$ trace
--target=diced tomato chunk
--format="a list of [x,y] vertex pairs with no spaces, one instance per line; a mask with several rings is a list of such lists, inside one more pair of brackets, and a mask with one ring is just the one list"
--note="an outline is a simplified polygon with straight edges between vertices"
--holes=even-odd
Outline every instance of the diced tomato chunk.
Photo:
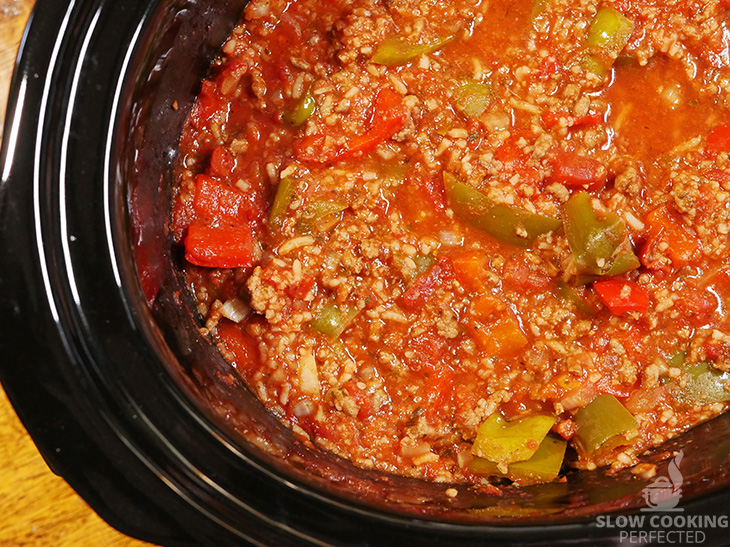
[[520,143],[524,138],[528,143],[531,136],[526,132],[522,132],[518,131],[511,136],[501,145],[495,150],[494,157],[499,161],[508,166],[517,167],[521,167],[528,158],[528,154]]
[[446,286],[452,282],[454,278],[454,271],[450,260],[444,258],[433,266],[426,272],[417,277],[413,282],[404,295],[404,303],[406,308],[412,311],[417,311],[423,308],[438,288]]
[[240,369],[256,366],[259,358],[258,344],[254,337],[249,334],[239,325],[226,319],[222,319],[218,322],[217,329],[218,338],[232,355],[232,362]]
[[722,152],[730,152],[730,124],[726,124],[717,127],[710,131],[707,137],[707,142],[706,149],[711,152],[717,153]]
[[325,147],[327,143],[327,136],[321,134],[310,135],[295,143],[294,148],[298,160],[322,164],[346,160],[370,152],[379,144],[386,141],[401,129],[402,129],[409,114],[407,108],[402,104],[402,100],[399,94],[389,88],[381,88],[375,96],[373,109],[368,129],[350,139],[345,146],[341,148]]
[[286,293],[292,298],[297,299],[303,299],[309,292],[314,286],[316,281],[314,277],[310,275],[304,275],[299,282],[291,286],[286,289]]
[[545,291],[553,282],[553,278],[547,273],[543,267],[531,263],[525,260],[523,254],[516,254],[509,258],[506,262],[503,269],[504,281],[511,287],[521,292],[530,291]]
[[428,331],[413,338],[409,343],[408,348],[412,353],[412,357],[407,357],[407,364],[413,371],[436,370],[437,364],[441,359],[445,352],[446,348],[446,340],[433,331]]
[[704,173],[706,177],[723,185],[730,185],[730,172],[720,169],[711,169]]
[[446,203],[447,203],[442,176],[427,176],[425,177],[420,177],[415,180],[411,179],[410,182],[414,183],[417,188],[421,190],[423,194],[427,197],[429,205],[437,211],[442,211],[446,209]]
[[350,380],[343,385],[344,388],[353,399],[358,406],[357,420],[363,420],[371,416],[374,412],[373,402],[371,397],[353,380]]
[[236,161],[229,151],[223,147],[216,147],[213,151],[210,158],[210,171],[214,176],[218,176],[224,179],[230,177],[236,165]]
[[553,56],[547,56],[542,59],[538,67],[536,72],[538,76],[542,78],[549,77],[553,76],[559,73],[560,69],[560,65],[558,64]]
[[185,247],[185,257],[187,261],[198,266],[221,268],[250,267],[253,263],[253,234],[250,226],[220,227],[215,227],[199,224],[192,224],[189,229],[184,243]]
[[294,143],[294,151],[296,156],[300,161],[325,164],[334,162],[338,158],[340,151],[334,145],[334,140],[331,145],[324,134],[314,134],[306,136]]
[[601,300],[614,315],[620,315],[631,312],[646,313],[650,304],[650,297],[648,292],[644,288],[633,282],[621,279],[606,279],[608,280],[597,281],[593,283],[593,287]]
[[478,251],[470,251],[452,256],[451,258],[456,278],[463,287],[470,291],[479,292],[486,290],[486,276],[487,266],[489,259],[485,253]]
[[423,388],[426,393],[426,417],[433,418],[443,413],[444,407],[447,401],[451,400],[454,377],[454,373],[450,366],[443,364],[440,368],[427,374]]
[[239,190],[206,175],[197,175],[196,180],[196,190],[193,202],[194,208],[198,215],[221,221],[239,224],[256,217],[256,212],[250,199]]
[[549,182],[556,182],[569,187],[579,187],[591,190],[595,190],[604,187],[607,181],[607,171],[599,161],[593,158],[580,155],[574,152],[566,151],[561,150],[553,154],[550,163],[552,168],[552,172],[549,178]]
[[655,270],[666,270],[670,269],[667,259],[671,262],[671,266],[679,268],[690,263],[699,257],[702,249],[702,244],[698,238],[682,221],[673,209],[666,204],[656,208],[648,214],[644,221],[647,228],[647,238],[640,253],[641,262],[647,268]]
[[490,356],[506,359],[511,358],[520,353],[529,342],[515,317],[510,313],[504,313],[496,319],[487,322],[473,321],[465,323],[466,330],[475,341],[480,349]]
[[450,399],[454,378],[454,370],[442,361],[447,349],[447,343],[445,339],[433,331],[428,331],[415,337],[409,342],[408,347],[410,357],[406,357],[406,363],[411,370],[422,375],[422,380],[419,391],[422,397],[426,416],[432,418],[439,414],[447,399]]
[[712,361],[717,361],[721,359],[725,358],[728,353],[728,347],[721,342],[717,341],[711,341],[705,344],[705,353],[708,359]]
[[300,45],[305,37],[304,31],[306,30],[307,24],[300,14],[293,13],[286,11],[279,16],[279,17],[275,28],[268,39],[269,40],[268,47],[271,52],[274,59],[278,59],[283,57],[294,48]]
[[706,289],[698,286],[691,282],[687,282],[681,292],[681,297],[675,304],[676,308],[687,318],[691,324],[699,327],[707,322],[718,307],[718,302],[717,298],[713,293]]

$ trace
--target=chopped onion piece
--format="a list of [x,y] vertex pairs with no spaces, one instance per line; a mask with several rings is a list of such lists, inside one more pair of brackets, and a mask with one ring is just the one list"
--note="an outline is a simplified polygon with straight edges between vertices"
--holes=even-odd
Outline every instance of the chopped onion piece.
[[305,417],[313,414],[316,409],[315,405],[312,400],[308,398],[305,398],[293,404],[292,411],[295,416],[299,418]]
[[624,215],[629,225],[633,228],[637,230],[644,230],[645,224],[632,213],[627,211]]
[[300,354],[299,371],[300,388],[302,392],[311,395],[319,394],[320,389],[320,385],[317,366],[315,358],[311,350],[302,350]]
[[251,311],[250,307],[243,301],[237,298],[233,298],[226,301],[219,310],[222,316],[236,323],[239,323],[245,319],[250,315]]
[[415,441],[413,442],[409,442],[407,443],[401,442],[401,452],[402,456],[409,458],[416,458],[422,456],[431,452],[431,448],[430,444],[424,441]]

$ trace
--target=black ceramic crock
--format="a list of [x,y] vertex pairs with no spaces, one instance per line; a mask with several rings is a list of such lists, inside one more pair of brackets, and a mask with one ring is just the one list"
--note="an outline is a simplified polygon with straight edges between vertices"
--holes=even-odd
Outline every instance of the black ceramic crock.
[[[180,130],[213,56],[240,14],[245,0],[38,0],[24,39],[12,85],[0,162],[0,378],[8,396],[50,467],[65,479],[108,522],[127,534],[163,545],[459,545],[617,545],[627,528],[607,526],[606,516],[639,515],[647,507],[641,491],[648,485],[625,472],[613,478],[600,473],[569,473],[565,482],[505,491],[502,497],[460,485],[455,499],[445,495],[446,487],[362,470],[300,442],[267,413],[197,329],[196,320],[173,266],[176,259],[165,231],[171,178]],[[682,515],[727,516],[730,499],[730,414],[687,433],[661,450],[683,450]],[[704,545],[726,545],[727,527],[703,527]],[[659,463],[659,474],[666,474],[668,460],[659,452],[646,458]]]

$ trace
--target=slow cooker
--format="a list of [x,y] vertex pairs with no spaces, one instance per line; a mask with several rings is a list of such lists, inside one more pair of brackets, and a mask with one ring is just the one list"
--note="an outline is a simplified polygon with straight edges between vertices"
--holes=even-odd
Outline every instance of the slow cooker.
[[19,415],[50,467],[65,479],[105,520],[126,534],[166,546],[223,545],[613,545],[635,543],[690,543],[686,531],[702,532],[702,545],[727,545],[730,492],[730,413],[707,423],[648,454],[644,460],[659,464],[658,476],[667,476],[672,455],[681,451],[681,504],[670,513],[651,506],[651,484],[625,471],[613,477],[601,472],[569,472],[564,481],[501,492],[455,484],[456,497],[445,496],[446,486],[359,469],[300,440],[269,414],[200,331],[178,275],[166,228],[170,186],[180,132],[210,62],[241,13],[246,0],[38,0],[24,39],[12,85],[0,162],[0,319],[0,379]]

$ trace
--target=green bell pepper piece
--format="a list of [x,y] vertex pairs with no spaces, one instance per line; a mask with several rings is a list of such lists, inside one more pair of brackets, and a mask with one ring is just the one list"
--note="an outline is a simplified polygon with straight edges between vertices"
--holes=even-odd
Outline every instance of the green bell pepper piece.
[[345,204],[326,200],[317,200],[307,205],[304,210],[302,218],[297,224],[298,231],[304,234],[310,234],[320,232],[325,232],[334,226],[339,219],[338,214],[349,207]]
[[597,12],[589,28],[587,39],[588,46],[596,47],[606,51],[615,57],[626,47],[633,32],[634,28],[634,23],[614,8],[608,7],[602,7]]
[[730,373],[720,371],[713,368],[709,363],[703,362],[690,366],[688,366],[685,371],[687,378],[686,384],[681,389],[678,394],[678,398],[683,401],[689,403],[697,403],[704,404],[730,401]]
[[558,291],[560,296],[564,299],[574,304],[581,313],[592,316],[596,314],[599,310],[594,307],[577,293],[576,293],[574,289],[561,280],[558,283]]
[[602,77],[606,75],[621,52],[627,46],[634,29],[634,23],[622,14],[613,8],[607,7],[602,7],[597,12],[589,28],[586,43],[593,51],[582,61],[585,69]]
[[407,279],[411,281],[430,270],[433,265],[435,264],[436,260],[433,255],[428,255],[418,254],[412,258],[416,266],[415,270],[409,271],[406,275]]
[[444,173],[444,185],[452,207],[457,216],[502,242],[517,246],[526,247],[530,246],[539,235],[558,230],[562,224],[560,220],[529,212],[520,208],[502,205],[494,205],[486,195],[459,180],[449,173]]
[[359,310],[353,306],[346,306],[340,307],[333,303],[328,303],[316,312],[315,316],[309,325],[312,329],[334,340],[338,339],[358,314]]
[[440,49],[455,39],[455,35],[450,35],[428,43],[415,45],[407,43],[401,36],[396,36],[388,39],[379,46],[371,59],[373,63],[389,66],[398,65],[404,65],[409,63],[421,55],[431,53]]
[[295,104],[295,105],[291,110],[286,113],[283,117],[284,122],[295,127],[302,125],[309,119],[316,109],[316,102],[309,91]]
[[425,255],[419,254],[413,259],[416,264],[416,269],[415,276],[421,275],[429,270],[433,266],[435,262],[435,258],[431,255]]
[[534,0],[533,7],[531,15],[531,19],[534,21],[536,19],[552,4],[552,0]]
[[[624,222],[615,214],[609,211],[602,219],[598,218],[591,204],[590,195],[586,192],[579,192],[571,197],[565,205],[563,223],[566,235],[575,263],[578,275],[612,276],[619,275],[640,266],[640,262],[629,246]],[[587,277],[582,280],[589,283],[593,278]]]
[[607,448],[629,444],[624,435],[631,430],[637,428],[638,424],[631,414],[612,394],[600,394],[593,401],[577,412],[575,417],[576,435],[580,446],[586,453],[591,454],[603,446]]
[[545,233],[557,231],[561,226],[560,220],[533,213],[514,207],[502,205],[495,205],[489,214],[475,222],[475,226],[492,235],[501,241],[517,246],[530,246],[537,237]]
[[269,218],[269,227],[275,231],[280,229],[289,206],[294,196],[295,186],[294,180],[290,177],[285,177],[280,180],[270,211]]
[[640,267],[640,262],[638,258],[630,247],[629,247],[618,250],[620,251],[615,255],[611,267],[602,275],[607,276],[617,276]]
[[508,465],[506,473],[501,471],[495,463],[481,457],[474,457],[469,468],[475,473],[487,476],[496,476],[509,478],[522,486],[549,482],[557,478],[562,465],[567,445],[565,441],[546,435],[536,452],[527,460],[512,463]]
[[483,114],[493,99],[493,92],[490,84],[474,81],[467,81],[457,87],[454,94],[456,107],[468,118],[475,118]]
[[556,421],[554,416],[541,415],[529,416],[509,422],[496,413],[490,416],[479,428],[477,435],[472,447],[472,453],[476,456],[498,464],[505,465],[527,460],[533,456]]
[[444,184],[446,192],[457,214],[465,218],[477,218],[488,213],[493,205],[490,199],[482,193],[468,185],[458,180],[454,175],[445,172],[443,175]]
[[602,78],[608,74],[611,65],[607,66],[595,55],[591,54],[587,54],[582,60],[581,65],[586,71],[594,74]]

